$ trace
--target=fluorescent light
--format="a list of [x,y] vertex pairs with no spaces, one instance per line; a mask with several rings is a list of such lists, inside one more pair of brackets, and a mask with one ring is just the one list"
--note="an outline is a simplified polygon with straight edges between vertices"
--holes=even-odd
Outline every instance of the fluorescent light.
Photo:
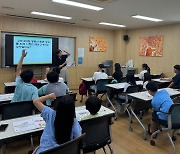
[[34,11],[30,13],[33,14],[42,16],[46,16],[55,18],[68,19],[72,19],[72,17],[63,16],[52,14],[44,13],[40,12],[36,12]]
[[124,25],[115,24],[111,23],[101,22],[98,24],[111,26],[120,27],[127,27]]
[[79,7],[93,10],[99,11],[103,9],[104,8],[95,6],[82,3],[72,1],[66,0],[51,0],[54,2],[68,5]]
[[139,15],[135,15],[131,17],[136,18],[146,20],[157,22],[164,21],[161,19],[153,18]]

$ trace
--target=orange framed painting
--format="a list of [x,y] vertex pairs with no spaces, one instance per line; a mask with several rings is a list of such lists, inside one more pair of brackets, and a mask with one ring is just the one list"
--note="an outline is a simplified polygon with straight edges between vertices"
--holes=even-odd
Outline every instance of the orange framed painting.
[[107,39],[108,38],[104,37],[90,36],[89,39],[89,51],[92,52],[106,52],[107,48]]
[[152,36],[144,37],[140,37],[140,43],[139,47],[140,45],[139,55],[142,56],[158,57],[164,56],[163,55],[163,36],[161,35],[159,36]]

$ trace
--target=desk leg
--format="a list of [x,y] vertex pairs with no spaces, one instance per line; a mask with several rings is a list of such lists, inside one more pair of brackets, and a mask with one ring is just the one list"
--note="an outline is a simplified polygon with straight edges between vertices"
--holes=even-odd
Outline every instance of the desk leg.
[[144,134],[143,139],[146,140],[147,138],[147,133],[146,129],[142,123],[132,109],[131,108],[131,113],[136,119],[139,123],[143,129],[144,130]]
[[110,103],[112,107],[115,112],[115,119],[117,119],[118,113],[116,109],[113,104],[109,98],[107,94],[106,95],[107,99],[109,103]]
[[4,144],[0,146],[0,154],[5,154],[6,150],[6,144]]

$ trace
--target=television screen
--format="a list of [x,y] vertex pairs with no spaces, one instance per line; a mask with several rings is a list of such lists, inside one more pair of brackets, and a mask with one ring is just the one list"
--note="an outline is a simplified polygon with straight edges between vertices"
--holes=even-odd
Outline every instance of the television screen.
[[17,65],[21,56],[22,50],[25,49],[27,53],[27,56],[24,58],[23,63],[24,64],[52,64],[52,38],[39,37],[29,36],[14,36],[13,39],[13,65]]
[[14,34],[5,33],[3,36],[2,40],[4,40],[4,50],[2,50],[2,67],[12,66],[17,65],[21,56],[23,48],[25,51],[26,49],[27,55],[24,59],[23,62],[24,65],[51,65],[53,62],[53,54],[58,48],[58,38],[55,38],[38,35],[34,35]]

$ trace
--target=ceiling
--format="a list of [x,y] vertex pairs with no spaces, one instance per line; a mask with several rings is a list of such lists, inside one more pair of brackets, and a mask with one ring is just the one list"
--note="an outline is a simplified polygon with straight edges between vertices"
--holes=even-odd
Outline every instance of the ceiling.
[[[37,18],[64,22],[68,22],[74,24],[89,27],[93,27],[107,29],[134,29],[138,28],[169,24],[176,23],[180,23],[180,0],[72,0],[75,1],[98,6],[105,8],[100,11],[96,11],[60,4],[54,3],[50,0],[0,0],[0,15],[11,15],[16,16]],[[31,15],[31,11],[35,11],[53,14],[68,16],[72,17],[72,20],[59,19],[41,16]],[[137,14],[161,19],[165,20],[158,23],[154,22],[137,19],[130,17]],[[128,26],[125,28],[116,28],[108,26],[99,25],[98,22],[108,22],[118,24],[122,24]],[[105,2],[97,2],[99,1],[107,1]]]

